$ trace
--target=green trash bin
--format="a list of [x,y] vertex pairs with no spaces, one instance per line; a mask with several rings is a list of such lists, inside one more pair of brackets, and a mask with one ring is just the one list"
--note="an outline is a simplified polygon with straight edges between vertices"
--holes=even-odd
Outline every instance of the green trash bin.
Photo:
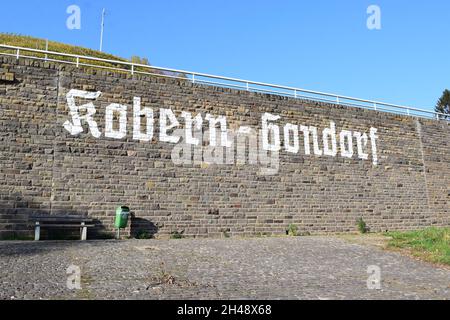
[[115,228],[119,229],[127,227],[128,219],[130,211],[129,207],[125,206],[121,206],[116,208],[115,223]]

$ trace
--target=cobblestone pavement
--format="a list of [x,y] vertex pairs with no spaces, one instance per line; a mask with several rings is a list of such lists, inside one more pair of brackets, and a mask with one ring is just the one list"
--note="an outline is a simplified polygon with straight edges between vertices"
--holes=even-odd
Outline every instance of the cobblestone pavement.
[[[99,241],[77,242],[0,242],[0,299],[210,299],[437,299],[450,299],[450,270],[436,267],[393,252],[387,252],[377,248],[348,242],[334,237],[287,237],[282,238],[228,239],[206,239]],[[71,264],[81,267],[81,290],[67,290],[67,269]],[[381,269],[381,290],[371,290],[367,289],[368,265],[378,265]]]

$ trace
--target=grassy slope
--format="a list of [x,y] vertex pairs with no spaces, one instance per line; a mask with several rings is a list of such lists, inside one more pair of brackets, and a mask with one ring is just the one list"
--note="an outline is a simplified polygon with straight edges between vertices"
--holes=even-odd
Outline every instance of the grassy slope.
[[[70,45],[53,41],[49,41],[48,46],[48,51],[87,56],[111,60],[124,61],[129,62],[130,60],[95,50],[78,46]],[[32,37],[14,34],[0,33],[0,44],[36,49],[45,50],[46,46],[46,40]],[[184,74],[171,72],[166,72],[155,69],[149,69],[146,67],[136,67],[134,71],[150,72],[154,74],[161,74],[178,77],[183,79],[187,78]],[[80,63],[86,63],[94,65],[110,67],[115,67],[130,70],[131,66],[126,66],[122,64],[117,64],[90,60],[86,61],[80,58]],[[75,58],[53,55],[48,55],[48,58],[76,62]],[[43,58],[45,54],[26,52],[21,54]],[[0,52],[6,52],[11,54],[15,54],[15,50],[0,48]]]
[[[49,45],[48,50],[58,52],[81,55],[113,60],[128,61],[128,60],[106,53],[82,47],[70,45],[52,41],[49,41]],[[46,46],[46,40],[32,37],[13,34],[0,33],[0,44],[4,44],[9,45],[36,49],[45,50]]]
[[[87,56],[111,60],[124,61],[129,62],[129,60],[106,53],[82,47],[70,45],[53,41],[49,41],[48,46],[48,51]],[[0,33],[0,44],[43,50],[46,48],[46,40],[32,37],[13,34]],[[121,68],[129,70],[132,67],[121,64],[117,64],[105,62],[80,59],[80,63],[86,63],[100,66]],[[76,62],[76,58],[53,55],[48,55],[48,58],[74,62]],[[23,52],[20,54],[25,55],[43,58],[45,54],[28,52]],[[12,54],[15,54],[15,50],[0,48],[0,51]],[[136,66],[135,71],[142,71],[149,72],[149,69]],[[150,71],[153,73],[161,74],[160,71],[154,69]]]
[[428,261],[441,264],[450,265],[450,228],[436,228],[432,227],[420,231],[402,232],[391,232],[387,234],[392,238],[388,244],[388,248],[397,248],[405,250],[415,256]]

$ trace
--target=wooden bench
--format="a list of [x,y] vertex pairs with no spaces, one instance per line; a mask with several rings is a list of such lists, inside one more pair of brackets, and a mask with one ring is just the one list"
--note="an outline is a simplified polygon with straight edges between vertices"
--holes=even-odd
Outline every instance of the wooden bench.
[[41,215],[37,216],[33,216],[29,219],[34,222],[35,234],[35,241],[40,240],[40,232],[41,228],[80,228],[80,234],[83,241],[87,239],[87,228],[95,226],[93,224],[89,224],[94,220],[88,217],[77,215]]

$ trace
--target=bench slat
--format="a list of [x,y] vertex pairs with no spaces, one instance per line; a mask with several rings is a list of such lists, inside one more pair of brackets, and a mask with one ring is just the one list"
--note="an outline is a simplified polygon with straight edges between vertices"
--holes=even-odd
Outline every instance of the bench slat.
[[76,224],[41,224],[40,222],[39,226],[42,227],[46,228],[51,227],[58,227],[62,228],[63,227],[73,227],[71,228],[80,227],[93,227],[96,225],[92,225],[84,224],[86,225]]
[[81,216],[34,216],[30,217],[31,222],[32,221],[39,222],[66,222],[64,221],[73,222],[92,222],[93,220],[92,218]]

